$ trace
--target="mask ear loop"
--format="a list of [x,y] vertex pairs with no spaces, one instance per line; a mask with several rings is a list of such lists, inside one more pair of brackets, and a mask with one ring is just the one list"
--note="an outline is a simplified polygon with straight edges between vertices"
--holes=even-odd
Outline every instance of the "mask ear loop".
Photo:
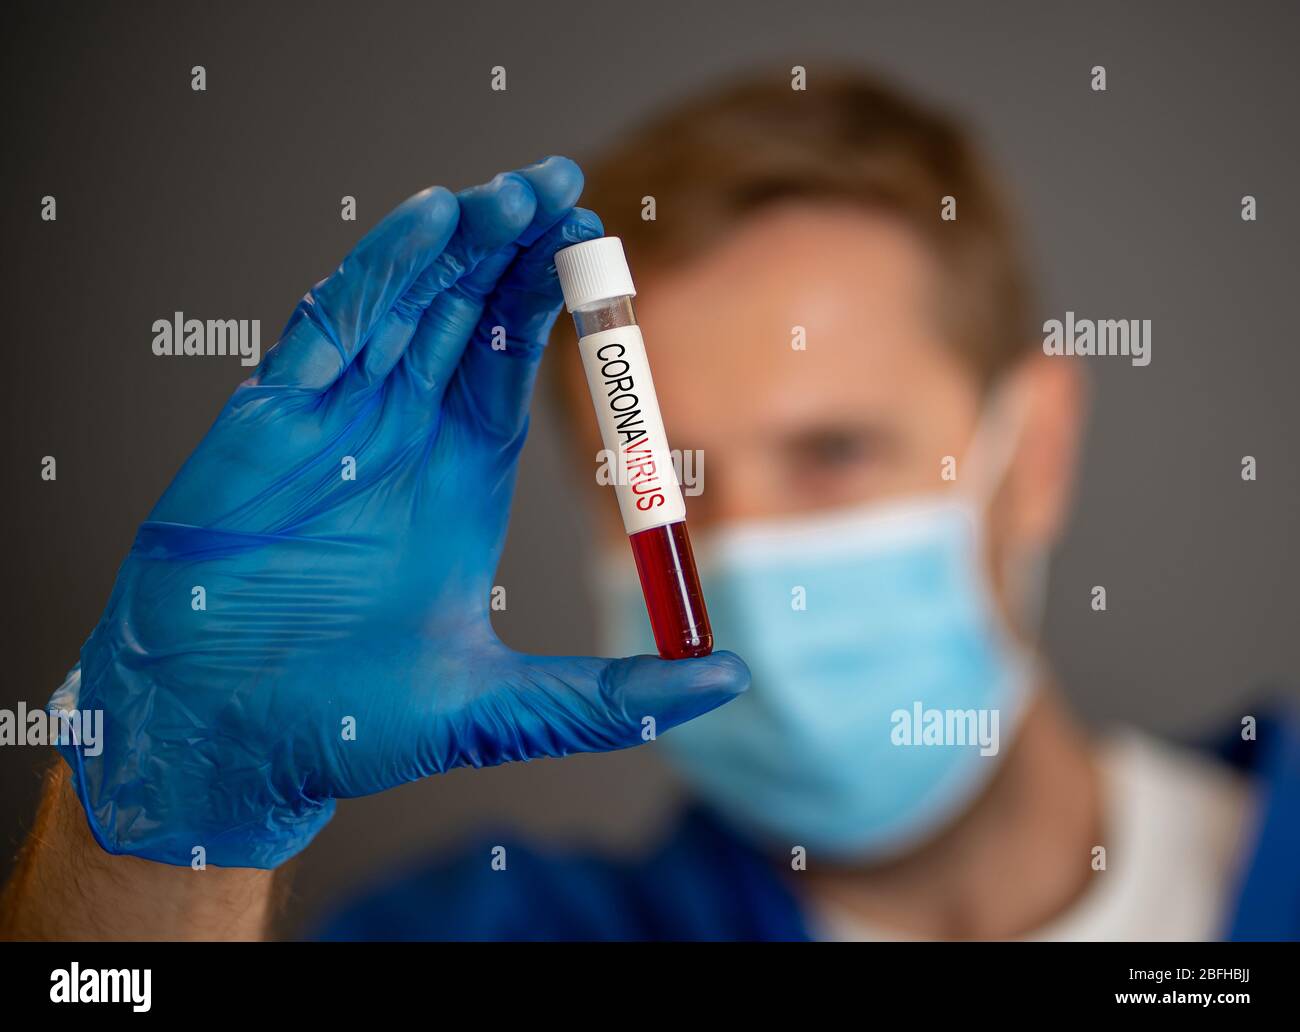
[[[960,490],[975,517],[977,527],[987,527],[989,509],[1009,474],[1028,419],[1024,392],[1012,374],[1004,374],[990,388],[958,474]],[[1014,735],[1043,676],[1044,665],[1036,647],[1038,628],[1038,608],[1044,595],[1046,564],[1039,556],[1023,553],[1006,555],[1003,560],[1002,579],[1016,607],[1014,630],[1002,612],[997,614],[997,633],[1012,660],[1010,695],[1003,709],[1008,735]],[[982,577],[990,594],[989,605],[994,605],[986,576]]]
[[965,473],[958,472],[961,484],[974,486],[965,489],[966,496],[979,507],[981,513],[986,513],[1009,471],[1024,428],[1026,414],[1022,393],[1006,374],[989,391],[964,459]]
[[[964,491],[983,518],[1008,474],[1027,423],[1027,408],[1023,390],[1014,380],[1014,374],[1004,374],[992,387],[966,453],[964,483],[975,485]],[[1046,603],[1049,574],[1049,557],[1044,549],[1009,556],[1004,561],[1004,580],[1018,603],[1018,621],[1026,635],[1036,642],[1041,632]]]
[[1045,550],[1039,549],[1007,563],[1007,575],[1009,584],[1019,600],[1019,619],[1027,636],[1036,643],[1041,636],[1045,617],[1048,587],[1050,579],[1050,558]]

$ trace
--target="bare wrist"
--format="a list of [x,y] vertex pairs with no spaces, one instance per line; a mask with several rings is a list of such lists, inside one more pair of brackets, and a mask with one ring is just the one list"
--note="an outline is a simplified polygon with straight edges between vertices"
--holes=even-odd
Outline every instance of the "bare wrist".
[[257,939],[265,937],[270,916],[276,871],[203,866],[179,867],[105,852],[94,839],[64,763],[59,762],[48,773],[35,825],[20,855],[16,869],[0,900],[0,933],[4,938],[79,940]]

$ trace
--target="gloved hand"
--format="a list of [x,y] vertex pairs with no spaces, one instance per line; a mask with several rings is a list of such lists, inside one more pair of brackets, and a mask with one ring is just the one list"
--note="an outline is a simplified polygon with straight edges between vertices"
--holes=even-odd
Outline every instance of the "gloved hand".
[[[489,595],[503,541],[537,365],[562,300],[552,259],[556,249],[602,233],[594,214],[575,208],[582,175],[571,161],[553,158],[456,195],[437,187],[415,195],[387,216],[336,270],[302,299],[279,342],[231,399],[141,528],[119,573],[108,606],[50,709],[103,709],[102,753],[62,745],[94,835],[107,851],[188,866],[200,846],[217,866],[274,867],[303,848],[332,815],[334,798],[366,795],[450,768],[639,745],[645,716],[663,730],[713,708],[745,688],[748,671],[729,653],[690,661],[524,656],[502,645],[489,624]],[[505,350],[491,346],[496,325],[505,329]]]

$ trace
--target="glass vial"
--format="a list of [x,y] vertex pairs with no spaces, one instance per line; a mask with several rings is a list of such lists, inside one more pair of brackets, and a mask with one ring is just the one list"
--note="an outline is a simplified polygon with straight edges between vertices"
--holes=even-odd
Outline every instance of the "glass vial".
[[615,487],[659,654],[667,660],[709,655],[713,647],[712,635],[685,521],[685,506],[668,445],[641,334],[631,302],[635,291],[619,237],[602,237],[559,250],[554,259],[567,306],[575,321],[581,355],[605,450],[615,456]]

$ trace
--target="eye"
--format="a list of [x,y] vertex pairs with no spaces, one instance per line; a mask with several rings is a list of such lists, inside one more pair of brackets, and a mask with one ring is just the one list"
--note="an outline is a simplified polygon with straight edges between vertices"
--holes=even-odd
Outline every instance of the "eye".
[[826,427],[800,433],[788,441],[786,449],[791,461],[799,471],[805,474],[829,473],[851,470],[878,460],[884,451],[887,442],[879,430],[860,427]]

